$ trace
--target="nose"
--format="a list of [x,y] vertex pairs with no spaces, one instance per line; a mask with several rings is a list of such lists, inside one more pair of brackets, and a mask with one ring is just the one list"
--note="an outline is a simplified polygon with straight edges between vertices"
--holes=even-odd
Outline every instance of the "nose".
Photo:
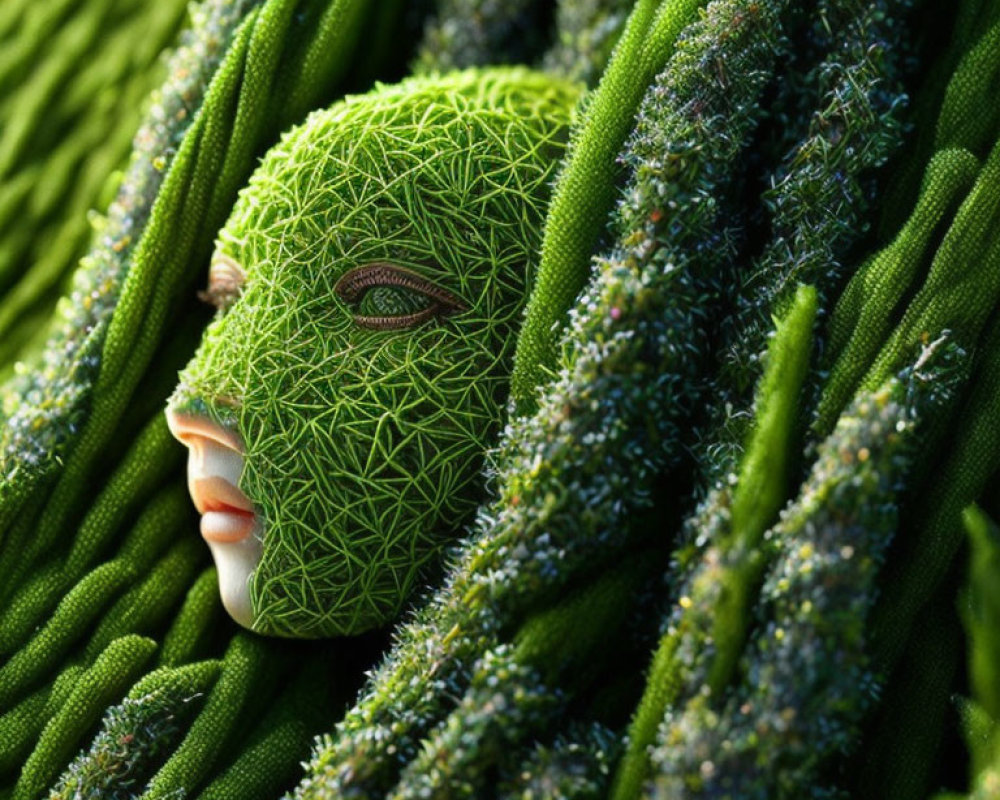
[[211,420],[203,416],[180,413],[168,408],[166,412],[167,424],[173,436],[186,446],[193,449],[209,444],[226,448],[242,456],[244,451],[242,442],[237,435]]
[[187,474],[189,492],[200,514],[221,504],[243,510],[251,510],[251,505],[237,488],[244,465],[243,444],[238,436],[206,417],[180,413],[167,409],[166,414],[168,426],[173,436],[189,449]]

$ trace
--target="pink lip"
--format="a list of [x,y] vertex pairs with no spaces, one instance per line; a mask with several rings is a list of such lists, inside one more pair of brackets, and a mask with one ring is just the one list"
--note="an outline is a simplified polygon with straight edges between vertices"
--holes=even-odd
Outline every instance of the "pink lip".
[[243,448],[239,438],[221,426],[203,417],[175,413],[168,409],[166,413],[168,424],[173,435],[189,448],[188,475],[188,489],[197,511],[202,515],[200,526],[202,536],[207,542],[231,544],[246,540],[254,531],[256,520],[252,503],[235,483],[241,471]]
[[213,511],[228,511],[253,514],[253,506],[249,499],[235,486],[223,478],[217,476],[195,477],[189,481],[189,492],[198,511],[202,514]]
[[233,543],[240,542],[246,539],[252,534],[255,523],[255,516],[251,513],[232,511],[208,511],[201,516],[200,531],[202,536],[207,542],[224,543]]
[[202,514],[200,529],[203,538],[208,542],[229,543],[241,541],[247,538],[253,531],[255,520],[252,503],[238,488],[221,477],[214,476],[193,479],[189,481],[189,490],[197,510]]

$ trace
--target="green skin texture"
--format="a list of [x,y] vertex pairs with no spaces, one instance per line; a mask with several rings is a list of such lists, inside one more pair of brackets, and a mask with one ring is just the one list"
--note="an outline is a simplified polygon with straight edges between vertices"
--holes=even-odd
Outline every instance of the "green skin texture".
[[[495,70],[408,81],[347,100],[308,118],[265,157],[219,236],[218,250],[247,272],[240,296],[211,323],[170,404],[175,410],[204,412],[239,435],[245,444],[246,464],[240,483],[263,523],[263,555],[252,582],[254,629],[271,634],[316,637],[357,633],[392,620],[440,547],[458,533],[479,501],[483,452],[499,430],[516,332],[540,240],[548,192],[578,93],[576,86],[524,70]],[[463,308],[408,327],[380,330],[358,326],[354,315],[392,316],[428,304],[419,292],[393,287],[368,290],[354,302],[345,302],[333,288],[346,271],[377,261],[411,270],[460,299]]]

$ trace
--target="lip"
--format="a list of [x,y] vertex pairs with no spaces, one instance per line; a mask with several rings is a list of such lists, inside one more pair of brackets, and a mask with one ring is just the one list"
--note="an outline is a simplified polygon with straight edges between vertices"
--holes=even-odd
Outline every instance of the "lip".
[[196,509],[202,516],[200,524],[201,535],[210,544],[233,544],[243,542],[253,534],[257,525],[253,504],[236,484],[243,467],[243,447],[239,437],[216,423],[202,416],[176,412],[168,407],[166,417],[171,433],[189,449],[188,468],[188,490]]
[[249,538],[254,530],[256,522],[255,516],[251,513],[234,511],[209,511],[202,515],[200,523],[200,532],[203,538],[209,543],[231,544],[241,542]]
[[189,482],[189,492],[198,511],[203,514],[207,512],[233,512],[253,514],[253,507],[250,501],[239,488],[220,476],[193,477]]
[[217,476],[191,478],[189,482],[189,491],[197,509],[202,515],[200,526],[201,535],[207,542],[230,543],[242,541],[252,534],[256,523],[256,519],[251,502],[237,487],[225,479]]

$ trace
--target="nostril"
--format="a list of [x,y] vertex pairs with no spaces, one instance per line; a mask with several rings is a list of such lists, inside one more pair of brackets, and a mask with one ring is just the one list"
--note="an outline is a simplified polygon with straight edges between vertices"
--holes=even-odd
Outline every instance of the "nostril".
[[242,442],[237,435],[209,419],[201,416],[179,413],[167,408],[166,412],[167,424],[173,436],[188,447],[193,448],[205,440],[213,442],[242,455],[244,451]]

